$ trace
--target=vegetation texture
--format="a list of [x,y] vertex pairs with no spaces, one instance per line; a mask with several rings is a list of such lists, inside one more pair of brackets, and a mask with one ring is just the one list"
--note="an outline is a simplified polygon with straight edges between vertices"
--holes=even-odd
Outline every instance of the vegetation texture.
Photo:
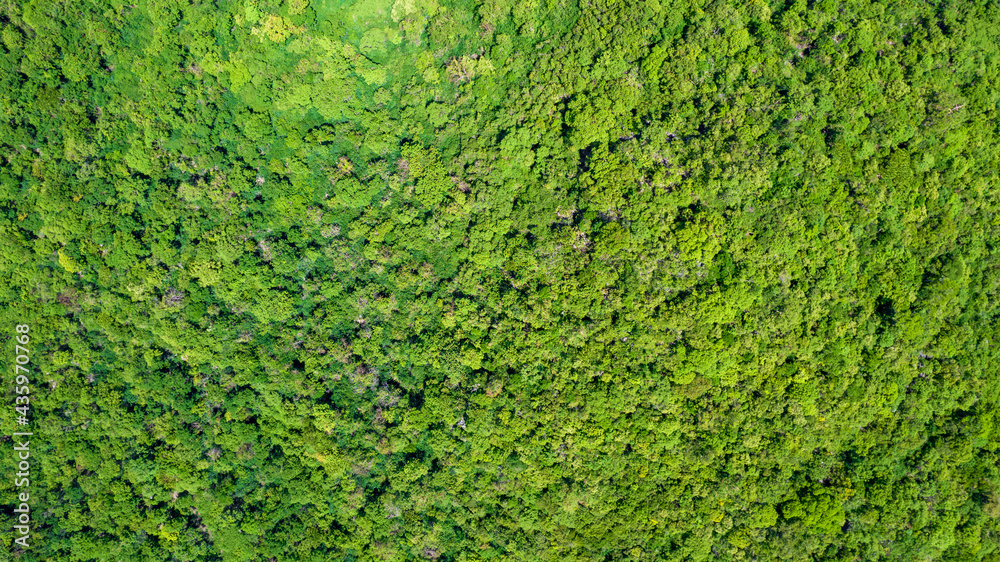
[[[15,324],[31,325],[33,546],[24,552],[4,530],[6,559],[141,561],[817,560],[1000,561],[1000,247],[1000,49],[1000,4],[980,1],[422,0],[132,0],[1,0],[0,5],[0,301],[7,383],[13,378]],[[15,456],[5,436],[0,498],[13,505]],[[0,431],[15,433],[13,386],[7,384]]]

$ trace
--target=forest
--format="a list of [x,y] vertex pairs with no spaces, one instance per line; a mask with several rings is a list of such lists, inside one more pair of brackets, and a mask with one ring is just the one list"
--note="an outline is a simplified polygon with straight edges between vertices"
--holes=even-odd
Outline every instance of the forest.
[[[747,0],[0,0],[0,325],[4,378],[0,423],[0,504],[4,505],[0,561],[747,561],[1000,561],[1000,4],[991,1]],[[20,493],[30,494],[30,540],[17,532]],[[30,434],[30,485],[17,484],[24,444]]]

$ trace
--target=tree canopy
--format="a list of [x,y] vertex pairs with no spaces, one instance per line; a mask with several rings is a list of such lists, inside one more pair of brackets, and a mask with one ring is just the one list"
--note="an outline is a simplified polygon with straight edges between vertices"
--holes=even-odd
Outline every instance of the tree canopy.
[[[893,560],[996,561],[1000,555],[1000,247],[1000,25],[1000,6],[990,2],[607,0],[134,0],[9,0],[0,4],[0,314],[12,380],[15,324],[31,326],[33,546],[24,551],[3,534],[4,548],[17,560],[391,561],[572,560]],[[10,411],[0,418],[4,436],[19,430]],[[0,495],[12,503],[15,483],[5,477]],[[15,454],[2,455],[5,475],[16,472]]]

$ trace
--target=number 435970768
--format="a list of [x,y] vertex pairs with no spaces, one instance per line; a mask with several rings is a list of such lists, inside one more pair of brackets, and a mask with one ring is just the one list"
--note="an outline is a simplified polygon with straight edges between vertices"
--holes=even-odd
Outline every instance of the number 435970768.
[[15,387],[15,392],[17,393],[15,409],[20,416],[27,416],[29,406],[28,369],[26,365],[29,363],[29,349],[26,347],[30,340],[28,333],[30,329],[28,325],[16,325],[16,332],[19,334],[15,337],[16,343],[15,350],[16,354],[15,361],[15,383],[20,386]]

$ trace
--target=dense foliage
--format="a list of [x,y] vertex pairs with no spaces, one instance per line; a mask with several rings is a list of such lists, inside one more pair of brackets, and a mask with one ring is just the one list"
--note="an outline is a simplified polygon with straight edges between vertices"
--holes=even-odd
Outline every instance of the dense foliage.
[[[35,560],[904,560],[995,561],[1000,559],[1000,321],[1000,143],[1000,6],[990,2],[567,0],[195,0],[6,0],[0,4],[0,268],[5,367],[12,374],[15,323],[32,326],[33,537],[27,552],[3,536],[12,559]],[[3,478],[0,497],[13,504],[13,480]],[[6,436],[19,429],[6,410],[0,422]],[[4,474],[17,470],[5,437]]]

